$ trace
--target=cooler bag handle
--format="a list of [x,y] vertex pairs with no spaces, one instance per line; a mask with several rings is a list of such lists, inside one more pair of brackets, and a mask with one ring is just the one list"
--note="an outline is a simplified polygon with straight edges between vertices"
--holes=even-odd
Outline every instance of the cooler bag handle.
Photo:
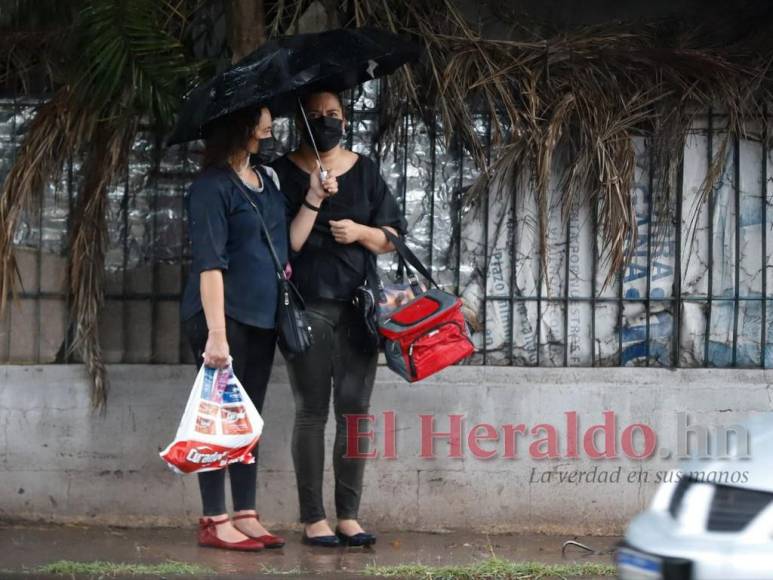
[[384,232],[388,240],[392,243],[401,259],[405,264],[410,278],[411,272],[407,265],[411,266],[433,285],[439,289],[439,285],[434,280],[429,272],[414,253],[410,249],[401,238],[394,234],[386,228],[382,227],[380,229]]

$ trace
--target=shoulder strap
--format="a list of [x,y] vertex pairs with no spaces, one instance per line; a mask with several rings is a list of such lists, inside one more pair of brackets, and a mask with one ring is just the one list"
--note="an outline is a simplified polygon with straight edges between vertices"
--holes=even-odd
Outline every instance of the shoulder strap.
[[[255,211],[261,229],[266,239],[267,244],[274,263],[277,275],[281,279],[285,279],[285,273],[284,268],[280,262],[269,232],[266,226],[261,213],[259,209],[246,192],[244,185],[230,166],[227,169],[228,177],[234,184],[244,198],[248,201]],[[266,179],[262,175],[260,179]]]
[[429,272],[414,253],[410,249],[400,237],[396,236],[389,230],[387,228],[381,227],[380,229],[384,232],[387,238],[393,245],[403,261],[411,266],[433,285],[438,288],[439,288],[438,284],[436,283]]

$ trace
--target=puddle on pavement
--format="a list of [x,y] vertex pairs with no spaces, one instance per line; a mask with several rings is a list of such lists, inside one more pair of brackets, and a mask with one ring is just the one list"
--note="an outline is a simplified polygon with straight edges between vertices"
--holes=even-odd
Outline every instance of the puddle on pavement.
[[619,539],[611,537],[575,538],[563,536],[514,535],[489,535],[464,532],[438,533],[390,532],[378,534],[378,542],[373,548],[342,548],[332,549],[306,546],[300,543],[300,535],[297,531],[279,532],[287,538],[286,546],[277,550],[265,550],[257,554],[233,552],[199,547],[195,541],[195,528],[174,529],[170,528],[141,529],[74,526],[17,525],[0,527],[0,544],[5,548],[0,555],[0,569],[19,570],[61,560],[161,563],[170,560],[205,565],[221,573],[250,573],[272,571],[287,571],[327,573],[361,571],[368,565],[390,565],[414,563],[434,565],[467,564],[493,556],[518,561],[538,561],[546,563],[594,562],[611,563],[610,553],[594,555],[578,549],[568,549],[564,558],[560,550],[565,540],[574,539],[600,552],[608,552]]

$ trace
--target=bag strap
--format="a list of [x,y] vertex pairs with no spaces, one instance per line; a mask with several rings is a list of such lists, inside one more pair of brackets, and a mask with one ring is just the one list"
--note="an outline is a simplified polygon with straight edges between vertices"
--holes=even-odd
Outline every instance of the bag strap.
[[[281,264],[271,238],[270,234],[259,209],[247,193],[244,185],[229,164],[227,169],[229,178],[236,186],[244,198],[248,201],[255,211],[256,215],[270,251],[276,270],[277,275],[280,280],[285,280],[286,276],[284,268]],[[261,181],[265,181],[266,177],[260,174]]]
[[408,265],[403,257],[398,254],[398,270],[397,275],[401,282],[404,278],[405,275],[408,279],[408,281],[414,295],[417,296],[424,293],[424,290],[421,285],[418,278],[412,268]]
[[409,279],[411,274],[410,268],[407,267],[409,265],[413,267],[420,274],[439,290],[439,286],[426,268],[400,237],[397,236],[385,227],[379,228],[384,232],[388,240],[392,243],[401,259],[406,265],[406,270],[409,272]]
[[[402,282],[407,274],[408,281],[414,296],[418,296],[426,291],[422,287],[417,276],[398,252],[398,264],[397,277]],[[369,252],[368,271],[369,269],[368,282],[369,285],[378,288],[381,303],[387,301],[383,284],[378,276],[378,269],[376,255]],[[375,273],[375,279],[379,283],[375,284],[370,281],[370,273]]]

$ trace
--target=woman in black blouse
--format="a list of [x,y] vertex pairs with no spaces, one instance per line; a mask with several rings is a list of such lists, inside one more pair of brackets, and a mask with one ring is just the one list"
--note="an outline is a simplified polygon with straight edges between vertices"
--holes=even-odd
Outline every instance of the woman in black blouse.
[[[333,92],[320,92],[308,96],[303,102],[322,164],[330,177],[320,183],[320,166],[309,143],[308,132],[302,119],[296,120],[302,139],[301,147],[271,164],[279,176],[287,202],[293,279],[304,297],[311,322],[314,344],[308,352],[288,359],[288,369],[296,406],[292,447],[300,504],[300,519],[305,524],[303,541],[309,544],[327,546],[373,544],[376,536],[365,532],[357,521],[365,459],[346,458],[346,414],[367,414],[376,371],[378,352],[369,344],[363,319],[352,303],[354,290],[365,280],[368,264],[373,255],[395,250],[380,227],[387,227],[397,235],[405,233],[405,220],[373,161],[345,149],[339,145],[346,126],[341,99]],[[333,457],[337,524],[335,534],[326,519],[322,493],[324,454],[324,431],[332,392],[337,429]],[[361,439],[359,452],[366,453],[366,441]]]

